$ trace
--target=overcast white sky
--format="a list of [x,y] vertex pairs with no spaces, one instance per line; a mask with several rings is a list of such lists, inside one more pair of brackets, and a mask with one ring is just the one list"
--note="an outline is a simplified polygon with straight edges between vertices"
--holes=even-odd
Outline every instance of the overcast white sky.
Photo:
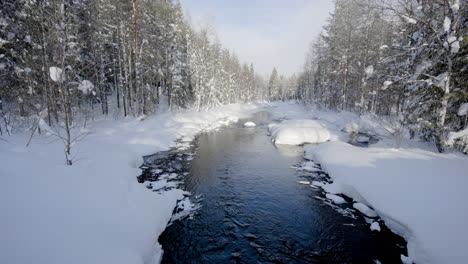
[[325,23],[329,13],[333,11],[333,0],[180,0],[184,10],[189,12],[192,21],[195,25],[205,22],[209,19],[213,19],[214,25],[223,46],[235,51],[241,61],[252,62],[260,74],[269,74],[275,66],[281,74],[289,75],[300,71],[310,43],[319,32]]

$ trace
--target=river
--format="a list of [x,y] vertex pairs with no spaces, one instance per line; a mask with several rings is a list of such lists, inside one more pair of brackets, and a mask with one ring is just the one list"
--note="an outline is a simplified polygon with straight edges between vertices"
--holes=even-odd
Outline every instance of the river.
[[[375,263],[375,259],[383,263],[401,263],[400,254],[406,254],[405,241],[392,233],[384,225],[381,232],[371,231],[365,218],[357,213],[343,214],[343,212],[352,212],[351,203],[340,206],[331,206],[324,199],[324,192],[299,182],[318,178],[329,178],[322,172],[313,174],[297,171],[291,167],[303,162],[303,148],[299,146],[276,146],[271,143],[266,124],[273,122],[268,112],[259,112],[250,119],[258,125],[254,128],[243,128],[243,122],[199,135],[194,143],[195,156],[188,155],[188,166],[177,166],[177,170],[169,169],[183,175],[181,171],[186,170],[185,175],[176,179],[182,184],[178,185],[192,194],[190,199],[198,208],[191,216],[172,221],[159,239],[164,251],[162,263]],[[174,166],[174,162],[156,162],[153,158],[153,164],[169,166]]]

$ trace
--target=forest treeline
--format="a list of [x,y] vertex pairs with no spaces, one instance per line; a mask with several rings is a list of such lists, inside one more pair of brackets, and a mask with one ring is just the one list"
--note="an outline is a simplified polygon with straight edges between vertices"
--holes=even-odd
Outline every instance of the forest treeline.
[[289,99],[295,95],[296,84],[275,71],[272,77],[267,81],[255,71],[253,64],[241,63],[235,54],[222,46],[209,24],[195,29],[184,16],[180,2],[169,0],[2,0],[0,22],[0,135],[10,134],[17,123],[28,123],[33,134],[51,126],[55,134],[64,141],[67,163],[71,164],[70,149],[78,136],[73,136],[73,128],[86,125],[87,120],[97,115],[134,116],[154,114],[168,109],[191,107],[198,110],[217,105],[274,99]]
[[[17,111],[20,116],[41,116],[51,125],[63,122],[73,125],[74,116],[99,106],[104,114],[109,114],[109,108],[118,108],[123,116],[157,113],[158,107],[181,107],[194,106],[198,109],[208,106],[232,103],[240,103],[258,100],[267,100],[269,95],[278,99],[287,93],[275,91],[286,85],[295,89],[295,83],[277,74],[268,82],[255,72],[253,64],[241,63],[235,54],[222,46],[208,26],[195,30],[184,17],[181,4],[177,1],[163,0],[7,0],[1,2],[0,35],[0,86],[1,107],[3,113]],[[293,89],[288,95],[294,95]]]
[[411,136],[435,142],[440,152],[452,146],[468,152],[467,9],[467,0],[335,0],[335,8],[322,32],[311,45],[300,76],[284,77],[275,68],[268,77],[257,73],[253,64],[240,62],[234,52],[224,48],[209,25],[195,29],[183,14],[183,8],[177,0],[2,0],[1,5],[0,28],[0,135],[10,134],[15,120],[28,120],[33,132],[45,125],[60,129],[68,153],[73,140],[69,130],[98,113],[123,117],[155,114],[168,108],[192,107],[197,110],[223,104],[270,100],[300,99],[304,103],[318,105],[325,108],[398,117],[399,123],[409,129]]
[[468,98],[468,72],[467,1],[463,0],[336,0],[334,10],[322,32],[311,45],[298,84],[298,94],[303,102],[315,104],[332,109],[397,116],[402,124],[409,129],[411,136],[435,142],[439,151],[454,145],[464,151],[468,151],[468,130],[467,126]]

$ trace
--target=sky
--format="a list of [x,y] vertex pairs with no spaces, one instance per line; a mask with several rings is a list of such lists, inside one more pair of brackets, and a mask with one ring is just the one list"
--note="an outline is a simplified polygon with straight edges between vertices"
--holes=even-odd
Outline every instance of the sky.
[[243,62],[253,63],[256,71],[263,75],[270,74],[274,66],[280,73],[287,76],[300,71],[311,42],[318,34],[326,23],[329,13],[333,11],[333,0],[180,0],[185,13],[189,15],[190,21],[195,27],[209,23],[213,25],[223,46],[235,51],[239,58]]

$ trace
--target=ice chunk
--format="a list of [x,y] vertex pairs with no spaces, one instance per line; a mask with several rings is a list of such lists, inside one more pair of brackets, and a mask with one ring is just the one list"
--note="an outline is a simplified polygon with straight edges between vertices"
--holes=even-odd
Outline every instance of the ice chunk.
[[299,181],[298,183],[306,185],[310,185],[310,182],[308,181]]

